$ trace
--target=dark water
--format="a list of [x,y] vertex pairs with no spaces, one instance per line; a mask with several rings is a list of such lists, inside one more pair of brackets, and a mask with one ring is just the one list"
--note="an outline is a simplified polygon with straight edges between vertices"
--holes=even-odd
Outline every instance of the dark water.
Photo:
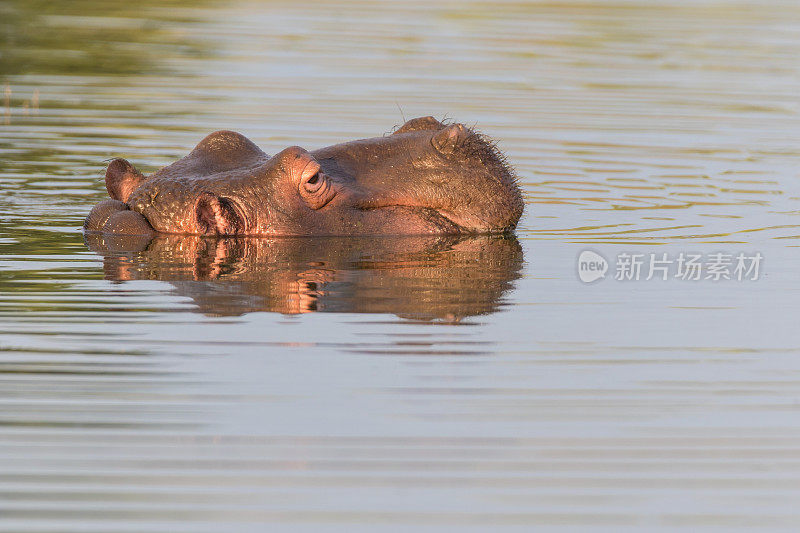
[[[797,327],[800,214],[800,8],[795,2],[431,2],[297,3],[138,2],[119,5],[85,0],[66,3],[0,2],[0,79],[7,99],[0,124],[0,527],[12,531],[493,530],[796,530],[800,523],[800,332]],[[312,149],[349,139],[382,135],[404,121],[402,116],[451,116],[495,137],[517,168],[528,206],[515,237],[235,240],[165,237],[148,243],[82,237],[80,226],[90,207],[104,197],[104,161],[121,155],[149,172],[187,153],[207,133],[220,129],[240,130],[270,154],[294,143]],[[580,282],[577,257],[588,248],[609,261],[605,280]],[[680,254],[703,256],[700,280],[675,278]],[[616,281],[622,253],[646,260],[639,280]],[[715,280],[709,265],[716,253],[730,256],[729,278]],[[758,273],[736,276],[736,255],[762,258]],[[666,282],[648,271],[652,255],[672,261]]]

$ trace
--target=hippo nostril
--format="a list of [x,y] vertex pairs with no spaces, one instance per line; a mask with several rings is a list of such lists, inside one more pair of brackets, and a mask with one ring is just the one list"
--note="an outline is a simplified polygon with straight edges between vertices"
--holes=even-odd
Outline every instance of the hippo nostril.
[[308,179],[307,183],[313,185],[317,183],[319,179],[319,171],[312,176],[312,177]]
[[243,233],[247,230],[246,221],[241,208],[236,201],[230,198],[217,196],[209,192],[204,192],[199,197],[194,208],[194,214],[197,233],[203,235],[233,235]]

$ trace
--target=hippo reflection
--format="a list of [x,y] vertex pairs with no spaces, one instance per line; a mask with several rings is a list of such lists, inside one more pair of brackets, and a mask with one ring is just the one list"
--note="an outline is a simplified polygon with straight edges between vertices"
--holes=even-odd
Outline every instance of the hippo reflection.
[[514,173],[492,141],[462,124],[445,125],[430,116],[410,120],[389,136],[346,142],[310,152],[296,145],[270,157],[243,135],[223,130],[207,136],[187,156],[147,177],[122,158],[113,160],[107,168],[105,180],[110,199],[95,205],[83,224],[87,232],[152,235],[157,232],[175,234],[277,236],[464,234],[509,232],[516,226],[524,207]]
[[497,310],[503,295],[520,275],[523,252],[514,236],[446,236],[287,238],[217,238],[169,235],[149,239],[129,236],[86,234],[86,242],[92,250],[104,256],[105,279],[118,281],[142,279],[169,281],[178,294],[190,297],[202,313],[214,315],[239,315],[260,310],[291,314],[316,311],[330,312],[392,313],[405,318],[456,321],[462,317],[491,313]]

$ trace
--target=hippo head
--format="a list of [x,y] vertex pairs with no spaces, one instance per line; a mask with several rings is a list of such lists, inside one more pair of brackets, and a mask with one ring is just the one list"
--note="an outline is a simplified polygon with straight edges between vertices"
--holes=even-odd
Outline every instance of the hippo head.
[[83,225],[87,231],[123,234],[171,233],[175,234],[291,236],[320,235],[500,233],[514,228],[524,207],[513,173],[491,141],[459,123],[446,126],[429,116],[409,121],[391,135],[334,145],[311,152],[294,145],[270,157],[243,135],[223,130],[205,137],[189,155],[147,177],[122,158],[111,161],[106,172],[106,186],[111,199],[96,205]]

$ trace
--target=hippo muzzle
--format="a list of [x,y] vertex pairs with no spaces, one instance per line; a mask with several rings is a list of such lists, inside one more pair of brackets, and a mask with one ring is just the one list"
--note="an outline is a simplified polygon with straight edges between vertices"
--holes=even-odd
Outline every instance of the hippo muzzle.
[[118,200],[108,199],[99,203],[91,210],[84,223],[84,231],[99,232],[109,234],[142,235],[155,235],[155,231],[145,217],[139,213],[130,210],[126,204]]

